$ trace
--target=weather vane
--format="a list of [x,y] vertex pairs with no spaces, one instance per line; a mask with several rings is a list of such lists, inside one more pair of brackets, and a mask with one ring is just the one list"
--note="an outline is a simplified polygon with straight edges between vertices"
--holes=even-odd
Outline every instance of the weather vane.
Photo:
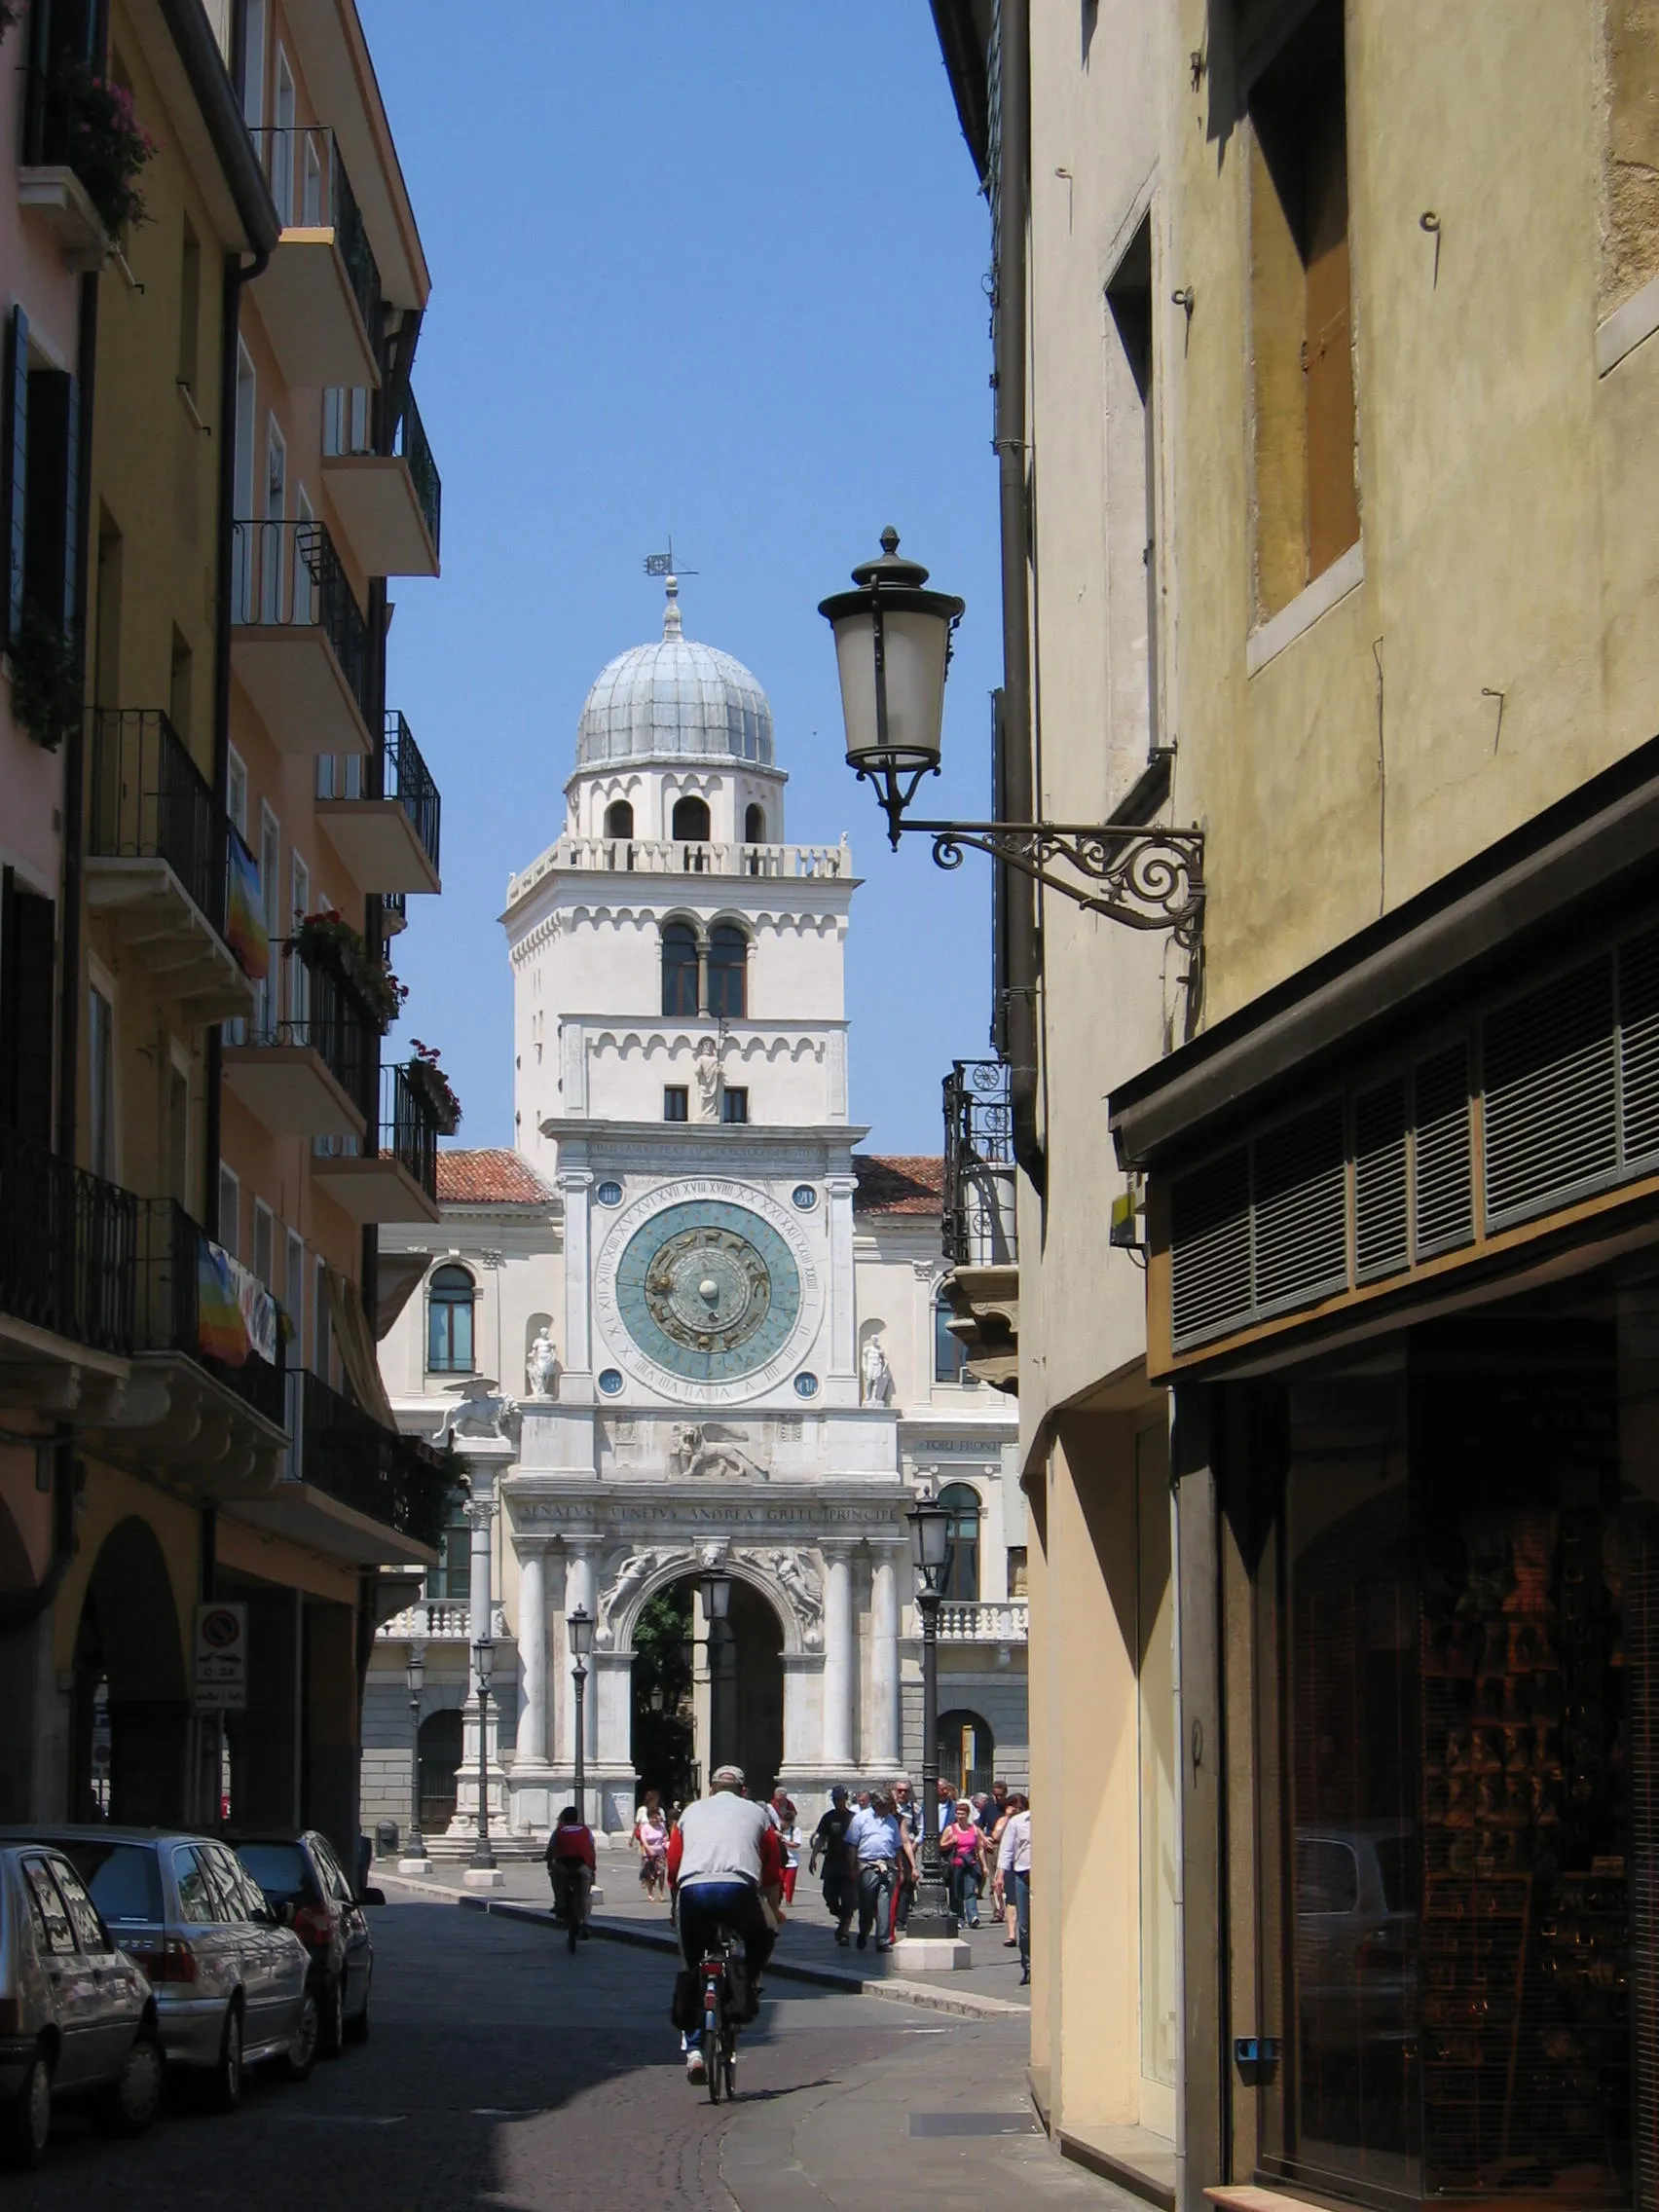
[[696,575],[699,571],[684,568],[677,568],[670,533],[667,552],[645,555],[644,566],[645,573],[650,576],[684,575]]

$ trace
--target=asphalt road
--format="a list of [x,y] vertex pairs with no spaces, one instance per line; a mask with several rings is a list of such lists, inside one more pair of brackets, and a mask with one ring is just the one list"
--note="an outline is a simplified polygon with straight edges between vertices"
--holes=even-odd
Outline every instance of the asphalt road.
[[718,2108],[686,2084],[668,2012],[670,1962],[651,1953],[595,1939],[572,1958],[546,1930],[435,1903],[391,1904],[373,1913],[377,1956],[371,2039],[297,2085],[253,2076],[240,2113],[224,2119],[181,2109],[136,2145],[106,2142],[73,2115],[60,2118],[42,2172],[0,2179],[0,2206],[22,2212],[80,2212],[91,2199],[116,2212],[212,2207],[238,2212],[390,2206],[404,2212],[538,2212],[551,2207],[631,2212],[666,2194],[694,2212],[803,2212],[901,2197],[909,2212],[938,2203],[1129,2202],[1056,2159],[1030,2125],[1023,2091],[1025,2022],[964,2020],[895,2003],[777,1982],[741,2048],[738,2103]]

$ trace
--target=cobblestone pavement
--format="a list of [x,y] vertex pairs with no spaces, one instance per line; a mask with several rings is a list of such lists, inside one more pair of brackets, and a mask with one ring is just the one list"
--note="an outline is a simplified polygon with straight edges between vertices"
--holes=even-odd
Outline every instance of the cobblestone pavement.
[[59,2120],[43,2172],[4,2182],[7,2212],[77,2212],[91,2200],[127,2212],[396,2206],[398,2212],[630,2212],[666,2192],[695,2212],[791,2212],[902,2200],[907,2211],[963,2200],[1127,2208],[1130,2200],[1057,2159],[1028,2122],[1023,2020],[967,2020],[897,2004],[779,1982],[742,2046],[738,2103],[715,2108],[686,2084],[667,2017],[669,1963],[654,1953],[596,1940],[572,1957],[542,1928],[432,1901],[393,1903],[373,1913],[377,1954],[372,2040],[297,2085],[257,2078],[239,2115],[222,2120],[180,2109],[138,2144],[108,2143],[72,2116]]

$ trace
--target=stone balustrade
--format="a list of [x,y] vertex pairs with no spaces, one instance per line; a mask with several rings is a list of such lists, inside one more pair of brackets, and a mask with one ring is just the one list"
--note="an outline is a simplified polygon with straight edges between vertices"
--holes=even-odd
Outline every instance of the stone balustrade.
[[[382,1622],[376,1631],[378,1640],[389,1641],[424,1641],[429,1642],[469,1644],[471,1636],[471,1612],[465,1604],[420,1601]],[[492,1637],[499,1641],[508,1636],[503,1609],[498,1605],[492,1613]]]
[[779,845],[569,836],[560,839],[523,871],[509,879],[506,903],[510,905],[550,870],[566,870],[787,879],[845,879],[852,875],[852,855],[845,840],[837,845]]
[[1027,1642],[1029,1606],[1027,1599],[1012,1600],[970,1603],[946,1602],[940,1606],[938,1632],[940,1642],[1007,1644]]

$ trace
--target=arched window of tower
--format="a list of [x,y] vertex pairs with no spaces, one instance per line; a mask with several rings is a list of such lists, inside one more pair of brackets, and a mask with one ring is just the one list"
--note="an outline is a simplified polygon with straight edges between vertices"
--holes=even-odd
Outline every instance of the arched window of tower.
[[687,795],[677,800],[673,809],[671,831],[673,840],[679,842],[708,842],[711,834],[710,808],[701,796]]
[[605,834],[607,838],[632,838],[635,833],[635,819],[633,804],[628,799],[616,799],[608,804],[605,816]]
[[695,934],[690,923],[675,921],[665,925],[662,934],[662,1011],[665,1016],[695,1017],[699,1011],[699,952]]
[[746,808],[744,837],[747,844],[760,844],[765,842],[766,829],[764,808],[756,802],[751,802]]
[[708,960],[708,1013],[716,1018],[730,1020],[746,1018],[747,1009],[746,975],[748,940],[743,931],[732,924],[716,925],[711,934]]

